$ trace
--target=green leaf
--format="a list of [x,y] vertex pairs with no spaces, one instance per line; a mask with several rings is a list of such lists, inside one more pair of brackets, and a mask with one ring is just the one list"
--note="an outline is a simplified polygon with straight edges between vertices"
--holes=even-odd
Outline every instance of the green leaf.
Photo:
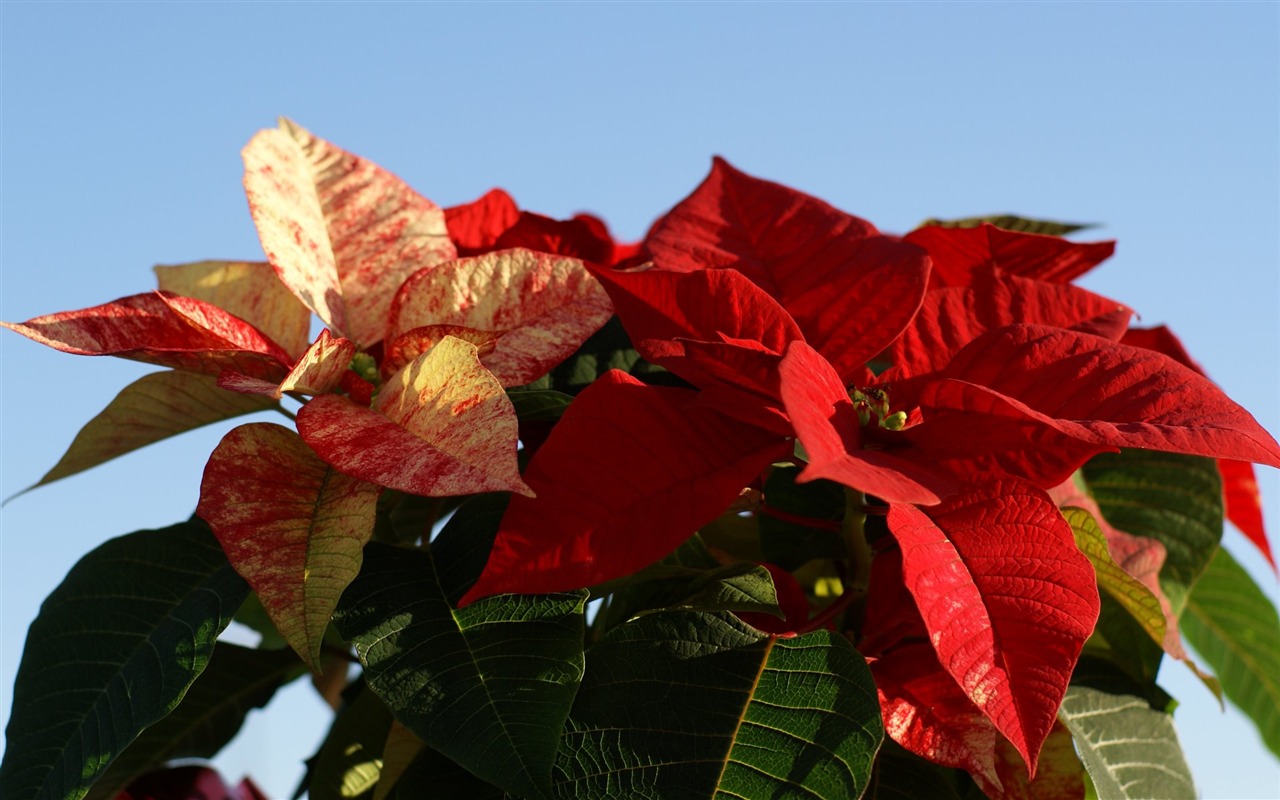
[[1084,685],[1071,685],[1065,697],[1058,716],[1071,732],[1078,752],[1101,800],[1183,800],[1196,796],[1193,781],[1184,757],[1170,715],[1152,708],[1146,700],[1136,694],[1110,692]]
[[629,337],[619,319],[614,316],[582,344],[576,352],[540,379],[515,389],[515,392],[533,390],[553,390],[575,396],[598,377],[611,369],[617,369],[635,376],[648,383],[687,385],[666,370],[643,359],[634,348]]
[[390,800],[421,800],[425,798],[464,798],[468,800],[507,800],[512,797],[497,787],[484,782],[438,752],[428,749],[422,752],[410,765],[388,796]]
[[891,739],[885,739],[876,760],[873,781],[865,796],[869,800],[919,800],[924,797],[933,800],[961,800],[959,773],[955,770],[932,763],[906,750]]
[[659,611],[615,629],[588,652],[587,673],[562,740],[557,762],[558,794],[563,798],[635,797],[690,798],[856,798],[866,789],[883,732],[877,693],[865,661],[844,638],[822,630],[789,640],[763,635],[728,614]]
[[557,421],[573,400],[573,396],[562,392],[546,389],[531,389],[527,387],[518,387],[506,390],[512,403],[518,418],[523,422],[542,421]]
[[1017,232],[1055,236],[1063,236],[1079,231],[1095,227],[1094,223],[1069,223],[1027,218],[1009,214],[1000,214],[948,220],[929,219],[921,223],[920,227],[972,228],[988,223],[1000,228]]
[[0,767],[0,796],[8,800],[78,800],[140,732],[169,714],[205,668],[217,638],[247,595],[248,587],[232,568],[204,522],[193,520],[163,529],[139,531],[111,540],[87,554],[45,601],[29,631],[14,689],[12,714],[6,729],[7,749]]
[[1158,645],[1163,645],[1167,626],[1163,610],[1157,597],[1144,585],[1126,572],[1114,561],[1108,548],[1106,537],[1093,516],[1088,511],[1078,508],[1064,508],[1061,513],[1072,529],[1078,546],[1094,566],[1097,576],[1098,586],[1120,604],[1139,624],[1144,632]]
[[443,531],[429,553],[371,543],[367,548],[364,568],[343,596],[335,621],[344,638],[354,643],[369,684],[402,723],[428,744],[474,773],[513,793],[541,797],[548,786],[558,738],[583,672],[584,605],[586,593],[525,596],[509,595],[487,598],[456,611],[447,600],[464,581],[442,579],[451,570],[450,538]]
[[308,797],[312,800],[336,800],[371,796],[381,776],[383,750],[393,719],[390,711],[375,693],[367,690],[360,692],[350,704],[337,716],[315,758],[308,783]]
[[1217,549],[1223,530],[1223,508],[1221,478],[1214,459],[1142,450],[1125,450],[1120,453],[1098,455],[1083,466],[1083,475],[1106,520],[1114,527],[1134,535],[1155,538],[1165,545],[1168,555],[1160,576],[1160,584],[1170,602],[1175,616],[1180,616],[1190,589]]
[[1219,549],[1191,593],[1179,627],[1188,640],[1216,672],[1226,694],[1256,725],[1267,747],[1280,757],[1280,618],[1271,602],[1243,568],[1224,550]]
[[235,736],[249,712],[266,704],[285,681],[305,672],[305,666],[291,650],[256,650],[237,646],[224,641],[217,644],[207,667],[192,685],[180,703],[167,717],[146,729],[108,768],[86,795],[86,800],[111,800],[136,777],[173,759],[186,758],[210,758]]
[[805,483],[796,483],[796,478],[801,471],[800,467],[774,467],[764,487],[764,505],[757,515],[762,549],[766,560],[788,570],[794,570],[813,559],[848,559],[848,551],[840,531],[845,505],[844,487],[831,481],[817,480]]
[[153,443],[208,424],[276,407],[276,402],[270,398],[232,392],[219,388],[215,377],[176,370],[148,374],[126,387],[105,408],[82,428],[58,463],[35,484],[24,492],[83,471]]

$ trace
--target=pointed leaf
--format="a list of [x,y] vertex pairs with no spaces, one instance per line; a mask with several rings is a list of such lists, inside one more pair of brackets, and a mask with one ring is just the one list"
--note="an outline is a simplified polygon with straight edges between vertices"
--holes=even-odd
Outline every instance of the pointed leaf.
[[736,425],[716,413],[689,408],[696,394],[689,390],[648,386],[614,370],[579,395],[526,469],[525,478],[537,498],[513,497],[484,573],[461,603],[498,593],[558,591],[594,585],[638,571],[669,553],[699,527],[720,515],[745,485],[787,447],[782,438]]
[[1213,460],[1191,456],[1130,450],[1097,456],[1083,467],[1082,474],[1108,524],[1132,535],[1156,540],[1164,545],[1167,556],[1159,572],[1159,583],[1170,603],[1175,617],[1180,617],[1189,591],[1217,550],[1222,534],[1222,497],[1218,473]]
[[1197,795],[1170,716],[1151,708],[1145,700],[1133,694],[1111,693],[1081,685],[1070,687],[1063,701],[1060,717],[1074,737],[1077,750],[1088,772],[1099,797],[1121,800],[1180,800]]
[[605,290],[578,259],[514,249],[461,259],[417,272],[397,291],[387,327],[387,340],[394,342],[399,335],[423,326],[455,325],[476,330],[502,333],[482,360],[506,387],[534,381],[567,357],[613,315],[612,306]]
[[940,661],[971,699],[1022,754],[1034,774],[1038,752],[1053,723],[1054,716],[1084,642],[1092,632],[1100,608],[1092,565],[1077,548],[1073,534],[1048,495],[1030,484],[1012,479],[971,489],[923,511],[904,504],[891,504],[887,523],[902,549],[904,582],[915,598]]
[[314,395],[329,392],[339,386],[344,375],[350,367],[351,361],[356,352],[354,343],[346,339],[332,337],[326,328],[306,351],[282,381],[277,384],[230,372],[226,372],[219,376],[218,386],[234,392],[265,395],[278,400],[286,393],[291,392]]
[[521,213],[510,194],[496,187],[474,201],[444,209],[446,224],[450,238],[454,242],[459,257],[477,255],[494,249],[499,237],[515,224]]
[[926,294],[919,312],[887,351],[887,358],[894,366],[881,377],[886,381],[928,374],[944,368],[963,347],[987,331],[1016,323],[1046,325],[1083,331],[1116,339],[1125,331],[1132,310],[1122,304],[1073,286],[1048,283],[1006,275],[987,269],[976,274],[970,285],[935,289]]
[[324,394],[308,402],[298,413],[298,429],[305,441],[325,461],[347,475],[399,491],[428,496],[464,495],[488,491],[530,491],[519,475],[517,463],[518,422],[512,404],[498,382],[480,362],[475,346],[448,336],[430,351],[415,359],[382,387],[372,409],[356,405],[345,397]]
[[[1257,547],[1273,568],[1277,568],[1264,527],[1260,492],[1252,464],[1247,462],[1220,459],[1218,464],[1222,479],[1227,518]],[[1164,325],[1148,329],[1129,329],[1122,342],[1160,352],[1203,375],[1205,371],[1189,354],[1177,336]]]
[[[978,385],[1009,398],[1050,425],[1081,440],[1116,447],[1131,447],[1253,461],[1280,467],[1280,446],[1253,418],[1204,377],[1161,354],[1085,334],[1041,326],[1015,325],[985,333],[957,354],[943,376]],[[926,389],[922,404],[946,409],[953,389],[944,380]]]
[[932,261],[931,287],[969,285],[975,273],[992,266],[1007,273],[1033,279],[1058,283],[1067,283],[1085,273],[1112,255],[1116,242],[1075,243],[1053,236],[1007,230],[991,224],[983,224],[970,228],[948,227],[922,227],[906,235],[905,240],[926,249]]
[[142,731],[171,712],[207,665],[217,637],[227,625],[248,591],[203,523],[195,520],[164,529],[140,531],[110,540],[83,557],[46,601],[29,631],[13,692],[13,710],[6,729],[7,748],[0,766],[0,795],[9,800],[78,800]]
[[280,379],[288,370],[289,357],[280,347],[267,339],[249,324],[215,307],[193,299],[150,293],[127,297],[95,307],[37,317],[20,324],[0,322],[0,327],[5,327],[57,350],[78,355],[109,355],[216,376],[227,368],[265,379]]
[[1108,540],[1091,513],[1081,508],[1066,508],[1061,512],[1075,535],[1077,544],[1080,549],[1093,565],[1097,575],[1098,586],[1112,597],[1139,622],[1142,628],[1156,644],[1164,645],[1168,628],[1164,612],[1158,599],[1149,588],[1117,564],[1108,547]]
[[393,719],[382,750],[382,762],[379,780],[374,792],[373,800],[385,800],[396,787],[400,779],[424,750],[426,744],[400,722]]
[[345,638],[354,643],[370,686],[388,705],[398,720],[431,746],[476,774],[516,794],[544,797],[559,735],[583,671],[582,643],[585,593],[510,597],[481,601],[459,612],[450,606],[432,554],[372,543],[367,550],[364,569],[344,595],[335,622]]
[[966,228],[976,228],[986,223],[1005,230],[1051,236],[1063,236],[1097,226],[1091,223],[1068,223],[1028,218],[1010,214],[993,215],[949,220],[931,219],[921,223],[920,227]]
[[206,464],[197,513],[209,523],[235,569],[249,582],[281,634],[316,673],[321,672],[320,653],[325,630],[341,593],[359,571],[363,547],[373,533],[378,487],[336,472],[317,457],[294,432],[267,422],[238,426],[224,437]]
[[203,261],[178,265],[159,265],[154,268],[160,290],[200,300],[219,307],[252,325],[276,342],[291,356],[296,358],[306,350],[310,337],[310,312],[280,280],[268,262]]
[[109,405],[82,428],[62,458],[33,488],[73,475],[150,444],[211,423],[272,408],[275,404],[268,399],[242,395],[220,389],[215,379],[209,376],[179,371],[167,371],[147,375],[124,388]]
[[245,191],[266,255],[282,281],[332,328],[366,346],[382,339],[387,313],[396,289],[415,271],[453,258],[456,252],[447,235],[444,212],[390,173],[315,136],[290,121],[282,120],[278,129],[260,131],[243,150]]
[[383,748],[393,721],[391,712],[373,691],[364,689],[337,715],[311,765],[307,789],[308,800],[337,800],[367,796],[381,782]]
[[1256,725],[1265,745],[1280,757],[1280,621],[1274,605],[1250,577],[1226,551],[1219,548],[1191,591],[1182,619],[1182,629],[1188,640],[1216,672],[1226,694]]
[[655,225],[644,243],[661,269],[681,272],[734,269],[774,298],[796,321],[808,341],[834,364],[841,376],[850,376],[896,337],[919,306],[927,283],[928,261],[920,248],[880,235],[871,224],[791,188],[749,176],[716,157],[708,178]]
[[211,758],[238,733],[247,715],[253,710],[263,707],[291,675],[304,669],[293,652],[277,650],[252,650],[223,641],[218,643],[208,664],[172,713],[147,729],[110,765],[86,795],[86,800],[111,800],[135,778],[172,760],[183,758]]
[[875,753],[883,736],[871,676],[862,657],[841,637],[824,630],[789,639],[764,636],[728,615],[668,612],[649,615],[616,629],[589,651],[586,677],[573,707],[557,760],[559,798],[638,797],[690,798],[859,797],[869,782]]

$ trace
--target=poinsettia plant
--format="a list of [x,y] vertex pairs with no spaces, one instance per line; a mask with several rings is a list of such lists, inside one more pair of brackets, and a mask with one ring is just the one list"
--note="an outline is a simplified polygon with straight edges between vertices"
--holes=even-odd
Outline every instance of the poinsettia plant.
[[[1270,560],[1252,463],[1280,467],[1278,443],[1209,379],[1167,328],[1131,329],[1131,308],[1071,283],[1112,254],[1113,243],[1068,241],[1078,227],[1012,217],[935,221],[898,236],[791,188],[752,177],[717,158],[708,177],[635,244],[619,244],[595,216],[558,220],[523,210],[501,189],[443,210],[383,169],[284,121],[244,147],[245,189],[267,260],[159,266],[157,291],[3,326],[62,352],[130,358],[165,368],[133,383],[83,429],[38,487],[187,430],[262,411],[279,418],[231,426],[208,459],[194,516],[169,528],[125,534],[88,553],[49,598],[31,628],[16,684],[0,780],[4,798],[110,798],[137,793],[140,777],[178,758],[213,756],[282,684],[309,675],[336,713],[301,788],[313,798],[929,797],[1182,798],[1195,792],[1156,673],[1164,656],[1185,662],[1214,693],[1238,703],[1280,755],[1280,627],[1274,607],[1220,544],[1225,516]],[[257,648],[218,640],[234,620],[261,634]]]

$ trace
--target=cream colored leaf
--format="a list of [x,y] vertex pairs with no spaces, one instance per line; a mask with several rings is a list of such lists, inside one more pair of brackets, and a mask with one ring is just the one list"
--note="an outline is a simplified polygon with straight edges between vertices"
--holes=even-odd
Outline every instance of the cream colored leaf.
[[505,386],[519,385],[536,379],[569,356],[613,315],[612,305],[603,287],[586,269],[581,260],[520,249],[511,249],[458,260],[414,274],[401,288],[392,307],[387,336],[389,342],[416,328],[439,325],[454,325],[475,330],[505,332],[482,361]]
[[263,262],[202,261],[177,265],[160,265],[155,267],[159,289],[211,303],[250,323],[277,343],[293,358],[297,358],[307,349],[310,338],[310,311],[286,287],[269,264]]
[[250,584],[283,637],[317,673],[321,670],[320,653],[325,630],[342,592],[360,570],[364,546],[372,536],[379,487],[339,473],[317,457],[295,432],[275,424],[255,423],[237,427],[223,438],[206,466],[197,513],[210,525],[234,568]]

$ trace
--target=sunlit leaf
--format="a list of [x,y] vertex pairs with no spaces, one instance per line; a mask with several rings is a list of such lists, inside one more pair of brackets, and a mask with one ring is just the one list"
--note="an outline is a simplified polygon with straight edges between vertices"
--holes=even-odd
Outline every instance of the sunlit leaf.
[[318,138],[289,120],[281,120],[280,127],[259,132],[242,151],[245,164],[244,184],[249,204],[265,253],[282,281],[310,308],[339,333],[365,346],[381,340],[392,298],[402,282],[417,270],[454,258],[456,252],[447,235],[443,211],[382,168]]
[[932,262],[930,286],[968,286],[975,273],[992,266],[1006,273],[1044,281],[1066,283],[1087,272],[1113,254],[1116,242],[1075,243],[1049,235],[1041,235],[1050,231],[1021,232],[986,223],[973,227],[922,227],[906,235],[905,240],[927,249]]
[[192,521],[164,529],[140,531],[110,540],[83,557],[47,599],[29,631],[14,687],[12,712],[6,728],[6,750],[0,766],[0,795],[7,800],[78,800],[142,731],[170,714],[208,663],[218,634],[228,625],[248,590],[202,522]]
[[1181,619],[1182,629],[1188,640],[1216,672],[1226,694],[1256,725],[1265,745],[1280,757],[1280,619],[1272,602],[1247,573],[1225,550],[1218,549],[1192,589]]
[[448,337],[405,367],[381,388],[373,408],[362,407],[339,395],[324,395],[314,398],[299,411],[297,425],[304,440],[325,461],[343,473],[385,487],[427,496],[463,495],[489,491],[529,492],[519,473],[517,463],[518,422],[511,403],[499,382],[480,362],[475,346],[452,337]]
[[462,602],[498,593],[559,591],[595,585],[635,572],[667,555],[702,525],[720,515],[746,484],[785,449],[786,442],[772,435],[734,425],[721,414],[689,408],[696,393],[682,389],[647,386],[619,372],[610,372],[578,396],[527,468],[524,477],[537,497],[513,497],[484,573]]
[[693,798],[858,797],[866,787],[883,733],[871,677],[862,657],[841,637],[823,630],[787,640],[763,635],[730,616],[683,612],[651,613],[616,629],[588,652],[586,678],[574,704],[557,759],[557,795],[562,798],[635,797]]
[[1073,735],[1077,749],[1100,798],[1123,800],[1183,800],[1197,795],[1170,716],[1149,706],[1146,700],[1132,694],[1107,692],[1079,684],[1068,688],[1059,716]]
[[1002,229],[1024,233],[1052,236],[1063,236],[1096,226],[1091,223],[1069,223],[1029,218],[1011,214],[999,214],[993,215],[945,220],[933,218],[921,222],[920,227],[966,228],[977,228],[984,224],[990,224]]
[[160,290],[200,300],[219,307],[254,326],[280,345],[289,355],[296,358],[306,350],[310,339],[310,310],[297,299],[281,281],[269,264],[263,262],[202,261],[177,265],[161,265],[154,267]]
[[327,329],[322,331],[316,341],[309,346],[287,375],[278,384],[231,372],[225,372],[219,377],[218,386],[234,392],[265,395],[274,399],[280,399],[285,393],[292,392],[314,395],[331,391],[340,385],[342,377],[349,367],[356,350],[354,343],[346,339],[332,337]]
[[1100,609],[1093,567],[1077,548],[1074,535],[1047,494],[1029,484],[1012,479],[971,489],[924,510],[902,504],[891,504],[887,523],[902,549],[904,581],[915,599],[941,663],[971,699],[1020,752],[1034,774],[1037,757],[1085,640],[1091,634]]
[[80,355],[110,355],[215,376],[228,369],[266,380],[278,380],[288,373],[289,355],[247,323],[214,306],[193,299],[157,293],[149,293],[127,297],[95,307],[37,317],[20,324],[0,322],[0,325],[62,352]]
[[[516,794],[545,797],[560,732],[583,673],[583,611],[586,593],[508,596],[480,601],[458,611],[446,599],[457,586],[443,583],[432,554],[371,543],[367,550],[364,569],[344,595],[335,621],[345,638],[354,643],[370,687],[384,700],[397,719],[432,747],[475,773]],[[447,565],[452,556],[437,551],[440,562]],[[438,538],[431,549],[446,551]]]
[[1107,522],[1129,534],[1157,540],[1164,545],[1167,555],[1159,575],[1160,586],[1168,598],[1175,618],[1180,616],[1189,590],[1215,553],[1222,535],[1222,496],[1218,472],[1212,460],[1191,456],[1126,449],[1118,454],[1100,454],[1085,465],[1082,473]]
[[482,361],[506,387],[520,385],[536,379],[571,354],[612,316],[612,305],[604,289],[578,259],[514,249],[458,260],[413,274],[396,293],[387,329],[387,339],[393,343],[401,334],[423,326],[456,325],[475,330],[499,332],[491,352],[482,355]]
[[197,513],[209,523],[235,569],[249,582],[281,634],[315,672],[321,672],[320,655],[324,633],[342,591],[359,571],[363,547],[373,533],[379,487],[341,474],[319,459],[293,431],[271,423],[256,423],[237,427],[224,437],[211,456],[205,470]]
[[33,488],[73,475],[150,444],[201,426],[274,407],[275,403],[269,399],[238,394],[220,389],[214,377],[181,371],[166,371],[147,375],[124,388],[109,405],[82,428],[62,458]]

